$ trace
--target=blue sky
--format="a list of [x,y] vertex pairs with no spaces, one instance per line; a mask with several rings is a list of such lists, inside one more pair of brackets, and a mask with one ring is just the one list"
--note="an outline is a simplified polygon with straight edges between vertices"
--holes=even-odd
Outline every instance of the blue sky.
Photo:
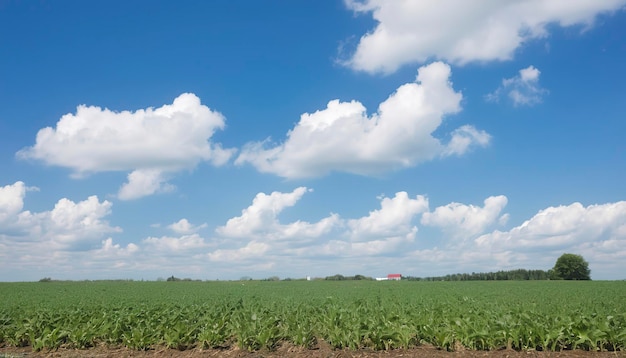
[[589,261],[593,279],[626,278],[626,120],[626,81],[626,0],[547,2],[542,0],[501,2],[448,0],[440,2],[375,0],[353,1],[237,1],[169,2],[4,1],[0,8],[0,280],[76,279],[185,277],[205,279],[324,276],[333,274],[383,276],[393,271],[416,277],[522,268],[549,269],[563,252],[578,253]]

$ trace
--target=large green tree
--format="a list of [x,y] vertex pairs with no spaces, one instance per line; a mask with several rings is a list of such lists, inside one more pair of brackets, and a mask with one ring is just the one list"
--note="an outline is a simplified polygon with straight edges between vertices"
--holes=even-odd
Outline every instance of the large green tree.
[[590,271],[588,263],[581,255],[578,255],[569,253],[565,253],[558,258],[553,269],[554,274],[560,279],[569,280],[590,280]]

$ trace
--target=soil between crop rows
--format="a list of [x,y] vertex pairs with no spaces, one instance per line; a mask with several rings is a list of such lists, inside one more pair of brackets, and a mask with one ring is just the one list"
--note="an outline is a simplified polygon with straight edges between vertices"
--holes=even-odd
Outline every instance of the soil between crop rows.
[[83,350],[61,348],[57,350],[33,352],[31,347],[0,347],[0,358],[34,358],[41,357],[76,358],[89,357],[100,358],[145,357],[182,358],[205,357],[250,358],[276,358],[280,357],[295,358],[375,358],[418,357],[450,358],[454,357],[519,358],[545,358],[549,357],[562,358],[570,357],[589,358],[601,357],[606,358],[619,358],[626,357],[626,351],[607,352],[587,351],[580,350],[553,352],[502,350],[484,351],[468,350],[460,348],[452,352],[441,350],[429,345],[424,345],[410,349],[402,349],[386,351],[363,350],[337,350],[322,342],[311,349],[285,344],[272,351],[265,350],[250,352],[238,348],[222,349],[192,349],[183,351],[164,348],[158,348],[145,351],[132,350],[122,347],[113,347],[101,346]]

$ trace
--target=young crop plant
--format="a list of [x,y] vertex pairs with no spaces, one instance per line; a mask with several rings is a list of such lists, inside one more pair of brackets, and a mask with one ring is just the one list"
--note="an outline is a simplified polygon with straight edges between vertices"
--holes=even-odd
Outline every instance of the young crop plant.
[[172,327],[168,327],[164,330],[163,337],[164,343],[166,347],[179,350],[184,350],[189,348],[193,346],[196,341],[196,335],[192,327],[190,327],[185,321],[180,321]]
[[96,331],[94,327],[86,326],[79,326],[67,331],[67,340],[70,345],[74,348],[80,349],[84,349],[89,348],[94,346],[96,341]]
[[156,341],[149,331],[144,327],[135,327],[130,330],[122,335],[122,340],[125,346],[131,349],[142,351],[148,350]]
[[271,350],[274,349],[278,341],[282,338],[279,334],[279,328],[280,320],[273,316],[269,307],[265,308],[257,304],[253,306],[243,306],[232,314],[230,322],[230,329],[234,335],[237,343],[240,348],[250,351],[254,351],[263,348]]
[[43,331],[40,336],[35,338],[31,344],[34,351],[39,351],[45,349],[54,350],[52,349],[57,349],[66,341],[67,333],[58,327],[55,328],[45,327]]
[[227,347],[228,336],[225,325],[220,325],[219,323],[215,323],[212,325],[208,324],[201,329],[197,336],[198,342],[203,349],[210,348],[223,348]]

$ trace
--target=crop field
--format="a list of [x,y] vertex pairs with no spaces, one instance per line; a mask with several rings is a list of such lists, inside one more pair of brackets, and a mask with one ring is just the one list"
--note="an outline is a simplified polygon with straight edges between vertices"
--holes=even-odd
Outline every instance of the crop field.
[[518,281],[483,282],[428,282],[318,281],[166,282],[99,281],[86,282],[0,283],[0,347],[28,347],[35,351],[54,349],[61,347],[82,349],[97,346],[126,347],[136,351],[165,347],[178,350],[238,347],[245,351],[271,350],[284,343],[311,348],[321,339],[334,348],[387,350],[414,347],[426,344],[443,349],[493,350],[505,348],[519,350],[558,351],[564,350],[621,351],[626,350],[626,282]]

